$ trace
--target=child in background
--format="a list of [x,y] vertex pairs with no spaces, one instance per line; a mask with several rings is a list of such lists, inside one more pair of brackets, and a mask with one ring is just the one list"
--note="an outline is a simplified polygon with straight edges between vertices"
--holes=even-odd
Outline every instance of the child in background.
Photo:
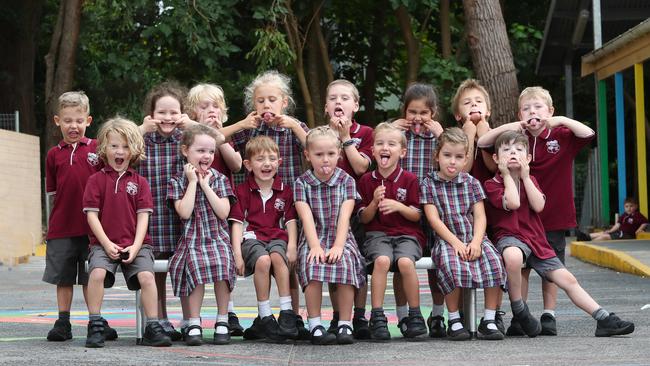
[[[358,123],[354,120],[354,114],[359,108],[359,93],[355,85],[346,80],[340,79],[332,82],[327,86],[325,113],[329,121],[329,127],[338,133],[343,152],[342,157],[338,162],[337,166],[342,169],[358,182],[362,175],[367,172],[371,164],[372,147],[373,143],[372,128]],[[371,336],[368,327],[368,322],[365,317],[365,309],[367,297],[367,285],[358,289],[355,293],[355,298],[353,322],[353,334],[356,339],[367,339]],[[357,215],[352,215],[351,228],[357,243],[364,243],[364,227],[359,223]],[[337,322],[339,317],[338,306],[335,296],[331,296],[333,310],[333,317],[328,330],[330,332],[336,333],[338,326]],[[330,294],[334,293],[336,289],[335,285],[329,285]]]
[[[183,166],[180,154],[178,149],[182,134],[182,129],[195,123],[182,113],[186,90],[175,82],[164,82],[152,88],[146,96],[144,107],[145,116],[143,122],[139,127],[144,139],[146,159],[141,162],[138,168],[138,173],[147,179],[151,188],[154,208],[150,218],[149,233],[152,239],[153,250],[155,259],[168,260],[174,251],[179,238],[181,228],[179,219],[172,206],[167,203],[167,184],[172,177],[181,172]],[[166,302],[167,273],[155,273],[156,283],[158,294],[158,312],[161,319],[161,324],[170,338],[175,342],[183,338],[182,331],[186,324],[188,317],[187,308],[188,304],[181,303],[183,311],[183,321],[181,325],[181,332],[176,331],[168,318]]]
[[[574,161],[581,148],[587,145],[596,135],[592,129],[578,121],[562,116],[553,116],[554,109],[552,99],[548,91],[540,87],[528,87],[522,91],[519,97],[519,117],[521,121],[509,123],[489,131],[478,140],[479,147],[491,146],[500,134],[508,130],[522,131],[528,138],[532,156],[530,166],[531,174],[538,179],[542,192],[545,192],[547,200],[544,210],[540,214],[547,240],[564,265],[566,244],[565,231],[577,226],[573,192],[573,167]],[[542,284],[544,309],[540,319],[542,326],[542,335],[557,336],[555,312],[557,297],[557,286],[544,280]],[[522,330],[515,321],[508,329],[508,335],[523,335]],[[525,269],[524,275],[525,280],[522,291],[526,300],[528,289],[528,276],[531,269]]]
[[[396,126],[406,131],[407,147],[406,155],[400,161],[401,166],[407,171],[414,173],[421,183],[435,167],[435,162],[433,153],[436,147],[438,138],[443,131],[441,124],[434,120],[437,113],[437,96],[433,86],[428,84],[414,83],[408,87],[404,94],[403,103],[402,118],[392,122]],[[446,332],[443,315],[444,311],[444,297],[437,284],[437,280],[433,270],[428,270],[428,282],[432,297],[432,310],[427,322],[430,337],[435,338],[446,337]],[[396,303],[396,309],[398,320],[404,320],[408,315],[407,301],[401,283],[401,276],[396,272],[393,278]],[[429,255],[435,241],[434,233],[423,215],[421,224],[426,240],[422,247],[425,257]]]
[[[296,182],[294,189],[294,199],[297,212],[302,222],[303,229],[298,250],[300,283],[304,290],[307,305],[308,319],[312,345],[337,344],[353,344],[351,321],[355,288],[360,288],[365,282],[360,254],[349,225],[355,202],[358,197],[353,179],[336,165],[340,156],[340,141],[336,133],[329,127],[321,126],[310,131],[306,138],[305,155],[312,168],[304,173]],[[322,283],[337,283],[336,295],[339,307],[338,331],[336,335],[327,332],[321,323]]]
[[420,224],[421,215],[418,178],[412,173],[404,170],[399,166],[399,161],[406,153],[406,139],[404,133],[392,124],[384,122],[377,126],[374,132],[373,155],[377,164],[377,169],[364,175],[359,182],[358,188],[362,201],[359,211],[360,221],[366,225],[366,239],[362,249],[372,275],[371,299],[372,305],[370,324],[371,338],[377,340],[389,340],[391,336],[387,326],[388,322],[383,307],[387,276],[389,270],[400,273],[409,308],[409,316],[402,323],[401,330],[405,337],[413,338],[428,332],[420,310],[419,283],[414,263],[423,256],[421,246],[425,240]]
[[453,340],[467,340],[470,336],[469,332],[463,327],[459,312],[461,288],[484,288],[485,296],[485,312],[478,329],[485,340],[502,340],[504,336],[494,323],[499,299],[499,291],[506,286],[506,275],[499,255],[485,234],[487,221],[483,201],[485,195],[480,183],[470,175],[462,171],[468,160],[469,141],[461,128],[451,127],[441,134],[435,155],[440,171],[433,171],[421,184],[421,202],[428,220],[438,236],[438,240],[432,251],[432,256],[437,268],[438,283],[444,293],[449,315],[448,336]]
[[157,293],[153,270],[154,260],[151,245],[151,240],[147,232],[149,216],[153,209],[153,205],[150,189],[146,179],[138,175],[132,167],[144,158],[144,142],[136,125],[131,121],[117,117],[109,120],[102,126],[98,134],[99,147],[97,151],[105,166],[102,170],[90,177],[86,186],[83,199],[83,209],[92,232],[90,236],[90,253],[88,259],[89,278],[88,291],[88,310],[89,314],[88,333],[85,345],[90,348],[104,347],[105,326],[100,313],[105,288],[113,287],[117,266],[121,267],[127,285],[130,290],[141,290],[141,297],[147,323],[141,344],[152,346],[171,346],[171,341],[158,321]]
[[[223,124],[228,120],[227,108],[223,91],[220,86],[212,84],[197,84],[188,91],[186,106],[190,119],[218,130],[223,129]],[[240,171],[242,163],[242,158],[238,151],[235,151],[233,142],[227,142],[219,145],[211,167],[215,169],[226,176],[229,180],[231,187],[234,187],[234,178],[233,174]],[[235,311],[232,293],[228,306],[228,322],[230,326],[230,334],[233,336],[243,336],[243,330]]]
[[[296,315],[292,309],[289,277],[296,260],[296,249],[298,233],[296,215],[291,187],[283,183],[277,174],[278,167],[282,161],[279,156],[277,144],[267,136],[257,136],[247,143],[244,164],[249,172],[245,181],[236,188],[237,201],[230,213],[232,228],[231,240],[238,274],[249,276],[254,273],[254,281],[258,304],[258,317],[254,320],[253,325],[244,332],[244,339],[256,339],[263,338],[275,342],[282,342],[287,338],[296,338],[298,334]],[[273,315],[269,299],[272,274],[275,278],[280,300],[280,312],[277,322]]]
[[230,340],[228,317],[228,305],[230,294],[235,285],[236,276],[227,220],[230,209],[230,200],[235,198],[226,176],[211,168],[218,142],[223,141],[221,135],[213,129],[204,125],[197,124],[187,129],[183,134],[180,146],[181,154],[187,160],[182,173],[172,178],[168,185],[168,196],[181,219],[183,230],[175,251],[169,262],[169,270],[175,295],[181,297],[189,306],[189,321],[185,336],[186,345],[194,346],[202,344],[202,333],[200,313],[205,290],[205,284],[214,283],[214,291],[218,309],[217,321],[215,325],[214,344],[228,344]]
[[[54,201],[53,207],[49,218],[47,236],[46,265],[42,281],[56,285],[57,304],[59,313],[58,318],[47,336],[48,341],[64,341],[72,338],[70,315],[73,296],[73,284],[82,284],[84,298],[86,298],[88,275],[85,269],[85,262],[88,256],[88,239],[89,229],[82,210],[83,191],[89,177],[101,168],[102,164],[96,153],[97,141],[85,137],[85,131],[92,121],[88,97],[81,91],[63,93],[58,99],[58,109],[53,121],[61,130],[62,140],[48,151],[46,159],[46,188],[47,196]],[[106,339],[113,340],[117,338],[117,332],[108,326],[107,321],[102,318]]]
[[508,275],[508,291],[514,318],[528,337],[534,337],[541,332],[541,325],[530,312],[522,294],[522,281],[521,264],[525,263],[536,271],[541,277],[563,289],[574,304],[597,320],[595,335],[601,337],[629,334],[634,331],[634,324],[626,321],[600,307],[580,285],[559,259],[543,234],[543,228],[539,213],[545,210],[545,197],[536,180],[530,173],[531,154],[528,153],[528,137],[517,131],[505,131],[496,139],[494,160],[498,165],[499,172],[491,179],[485,182],[488,199],[487,209],[490,225],[494,227],[498,250],[502,255]]
[[638,211],[638,204],[635,198],[627,197],[624,202],[624,214],[620,215],[619,219],[613,227],[606,231],[587,234],[578,231],[577,239],[581,241],[590,241],[630,239],[636,238],[636,234],[643,232],[647,226],[649,220]]

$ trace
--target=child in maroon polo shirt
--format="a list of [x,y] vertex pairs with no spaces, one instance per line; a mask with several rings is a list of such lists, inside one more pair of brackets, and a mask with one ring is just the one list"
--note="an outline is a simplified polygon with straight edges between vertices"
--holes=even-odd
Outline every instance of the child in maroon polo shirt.
[[[359,92],[355,85],[347,80],[339,79],[330,83],[327,88],[325,104],[325,113],[329,121],[328,126],[338,133],[342,148],[342,153],[337,165],[352,177],[357,183],[363,174],[367,172],[372,162],[373,128],[357,123],[354,119],[354,114],[359,110]],[[367,297],[367,284],[355,291],[355,300],[353,322],[353,334],[356,339],[367,339],[371,336],[368,327],[368,321],[365,317],[365,309]],[[364,240],[364,228],[359,222],[357,216],[353,215],[351,222],[351,228],[357,242],[361,244]],[[328,331],[336,333],[339,314],[336,296],[331,296],[333,311],[333,316]],[[334,294],[336,287],[332,283],[329,287],[330,294]]]
[[649,220],[638,211],[638,205],[636,199],[632,197],[627,197],[624,202],[624,213],[619,218],[618,222],[608,230],[601,232],[586,234],[579,231],[577,239],[583,241],[589,241],[630,239],[634,239],[638,233],[643,232],[647,226]]
[[360,248],[368,264],[368,270],[372,272],[371,300],[372,306],[369,328],[373,340],[390,340],[390,333],[383,307],[387,276],[390,270],[400,272],[409,309],[409,315],[400,321],[399,327],[406,338],[414,338],[428,332],[420,310],[419,283],[414,263],[423,256],[421,246],[425,240],[420,224],[421,213],[419,201],[419,180],[413,173],[406,171],[399,166],[399,161],[406,153],[406,138],[403,132],[391,124],[385,122],[378,125],[374,132],[373,155],[377,164],[377,169],[362,176],[358,184],[358,189],[362,200],[359,210],[359,217],[366,230],[366,240]]
[[517,131],[506,131],[496,139],[494,160],[498,165],[499,171],[495,177],[485,182],[485,186],[488,198],[487,208],[490,225],[494,228],[498,249],[502,254],[508,275],[508,292],[514,317],[526,335],[533,338],[542,331],[540,322],[532,316],[523,297],[521,264],[525,263],[532,268],[544,279],[552,282],[565,291],[574,304],[597,320],[596,337],[602,337],[627,334],[634,332],[634,324],[620,319],[613,313],[609,313],[597,304],[593,299],[580,285],[559,259],[543,234],[544,229],[539,214],[545,207],[545,197],[536,180],[530,173],[531,156],[528,152],[528,137]]
[[[289,276],[296,262],[297,222],[291,187],[283,183],[276,172],[281,161],[277,144],[267,136],[257,136],[246,144],[244,164],[249,172],[245,181],[236,188],[237,201],[231,210],[229,219],[232,223],[231,234],[231,241],[238,274],[249,276],[253,273],[258,305],[258,316],[251,327],[245,330],[243,339],[254,339],[265,338],[270,341],[282,342],[287,338],[296,338],[298,334],[296,315],[292,309]],[[279,294],[280,312],[277,322],[273,315],[269,299],[271,280],[271,273],[275,278]]]
[[[547,196],[545,208],[539,215],[543,224],[546,238],[563,264],[565,260],[565,231],[577,227],[573,190],[573,162],[579,151],[595,137],[594,131],[580,122],[563,116],[553,116],[554,109],[552,99],[548,91],[540,87],[530,87],[523,90],[519,97],[519,121],[506,124],[489,131],[478,140],[479,147],[492,146],[495,140],[502,132],[510,130],[522,131],[528,138],[530,151],[532,158],[530,165],[531,174],[537,177],[541,189]],[[544,311],[540,319],[542,324],[542,335],[557,335],[555,311],[557,296],[557,286],[544,280],[542,284],[544,305]],[[522,335],[521,328],[515,323],[508,328],[508,335]],[[522,292],[527,296],[527,281]],[[524,269],[524,275],[528,276],[530,269]]]
[[151,239],[147,232],[149,216],[154,209],[149,185],[146,179],[137,174],[132,167],[144,158],[144,143],[137,126],[133,122],[118,117],[109,120],[102,126],[98,134],[99,145],[97,151],[105,166],[102,170],[90,177],[86,186],[83,199],[83,210],[86,214],[91,231],[90,238],[88,301],[89,320],[86,347],[93,348],[104,347],[105,327],[100,314],[104,293],[104,287],[109,288],[114,284],[117,267],[121,267],[127,285],[130,290],[141,290],[141,296],[147,323],[142,341],[144,345],[157,346],[171,346],[171,341],[158,321],[157,292],[153,269],[154,259],[151,244]]
[[[88,278],[84,265],[88,255],[88,236],[89,230],[82,209],[83,190],[89,177],[103,166],[96,153],[97,141],[85,137],[85,131],[92,121],[88,97],[81,91],[65,92],[59,97],[57,113],[54,117],[54,122],[61,129],[62,139],[58,145],[49,150],[46,159],[46,193],[54,202],[48,224],[46,258],[46,265],[42,280],[56,285],[59,317],[46,337],[50,341],[64,341],[72,338],[70,315],[73,293],[73,287],[75,283],[83,286],[85,295]],[[103,320],[106,331],[106,338],[112,340],[117,338],[117,333]]]

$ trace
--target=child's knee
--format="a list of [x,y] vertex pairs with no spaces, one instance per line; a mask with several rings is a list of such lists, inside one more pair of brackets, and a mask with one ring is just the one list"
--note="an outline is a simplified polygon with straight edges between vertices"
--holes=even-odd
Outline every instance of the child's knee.
[[284,258],[281,254],[276,252],[273,252],[269,254],[273,267],[287,267],[287,265]]
[[375,259],[374,264],[374,268],[373,272],[375,271],[388,272],[391,262],[390,258],[387,256],[380,256]]
[[397,263],[398,269],[399,267],[400,272],[404,273],[405,272],[410,272],[415,271],[415,264],[411,259],[404,257],[398,259]]
[[153,287],[155,287],[155,278],[154,273],[146,271],[142,271],[144,272],[139,272],[137,275],[138,280],[140,284],[141,288],[145,289]]
[[96,268],[91,271],[91,272],[89,276],[89,281],[92,282],[103,282],[106,276],[107,272],[104,268]]
[[263,255],[258,258],[255,264],[255,270],[256,272],[260,271],[265,272],[269,272],[271,267],[271,260],[270,256],[266,255]]

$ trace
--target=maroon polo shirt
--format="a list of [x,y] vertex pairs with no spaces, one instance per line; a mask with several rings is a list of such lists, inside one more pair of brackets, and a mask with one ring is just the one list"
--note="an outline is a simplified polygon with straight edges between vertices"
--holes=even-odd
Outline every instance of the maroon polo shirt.
[[58,145],[49,150],[46,159],[46,193],[50,195],[55,194],[54,205],[51,212],[48,225],[47,239],[64,238],[87,235],[90,231],[88,227],[86,218],[83,212],[82,201],[84,189],[89,177],[103,166],[96,152],[97,142],[84,136],[75,146],[68,144],[62,140]]
[[272,196],[264,203],[260,194],[260,189],[251,172],[243,183],[237,186],[236,191],[237,202],[235,203],[230,212],[229,220],[235,221],[244,224],[244,239],[253,238],[267,242],[274,239],[278,239],[288,241],[288,234],[286,228],[286,223],[295,220],[297,217],[293,199],[293,192],[291,188],[283,183],[279,176],[276,174],[272,187]]
[[[361,198],[361,203],[357,212],[363,211],[373,200],[375,189],[383,184],[386,189],[385,194],[385,198],[396,200],[406,205],[420,210],[419,183],[417,176],[410,172],[404,170],[398,165],[396,169],[387,177],[383,177],[377,170],[364,174],[356,185]],[[383,214],[378,210],[371,222],[365,225],[365,231],[377,231],[385,233],[389,236],[408,235],[416,237],[422,247],[425,243],[425,239],[420,225],[420,221],[415,222],[408,220],[399,213]]]
[[[350,129],[350,138],[353,139],[359,153],[363,156],[372,164],[373,129],[371,127],[360,124],[353,120]],[[344,147],[337,165],[338,167],[342,169],[358,182],[361,176],[356,175],[348,159]]]
[[482,151],[486,150],[491,156],[493,153],[493,148],[489,148],[483,149],[476,146],[474,151],[475,155],[474,162],[470,171],[470,175],[477,179],[481,184],[494,176],[494,172],[491,172],[486,165],[482,155]]
[[[496,241],[508,236],[515,237],[529,246],[535,256],[540,259],[547,259],[556,256],[554,251],[546,239],[543,225],[539,216],[530,206],[527,195],[524,188],[523,182],[520,181],[520,207],[514,211],[506,209],[503,204],[503,200],[505,188],[501,175],[498,172],[493,178],[484,182],[484,186],[487,197],[486,212],[488,220],[488,224]],[[530,178],[538,189],[540,188],[535,177],[531,176]]]
[[530,164],[530,174],[537,177],[541,189],[546,195],[546,205],[540,215],[545,231],[554,231],[577,227],[573,190],[573,163],[580,149],[589,143],[596,136],[594,135],[584,138],[579,138],[567,127],[562,126],[551,129],[546,129],[536,138],[526,131],[529,141],[529,150],[532,157]]
[[[227,177],[231,186],[234,186],[234,180],[232,172],[228,166],[219,150],[218,151],[218,147],[214,155],[214,159],[210,167],[215,169]],[[234,147],[234,145],[231,141],[227,143]]]
[[637,229],[643,224],[648,223],[648,219],[639,212],[636,211],[629,215],[625,213],[619,217],[620,230],[625,234],[630,235],[634,237]]
[[[100,222],[105,233],[112,242],[123,248],[133,245],[136,233],[137,214],[141,212],[153,212],[153,203],[150,188],[146,179],[136,173],[134,169],[130,168],[121,176],[108,165],[90,177],[85,189],[83,199],[83,212],[94,211],[98,212]],[[91,245],[101,245],[91,230],[89,236]],[[152,240],[147,232],[142,244],[151,244]]]

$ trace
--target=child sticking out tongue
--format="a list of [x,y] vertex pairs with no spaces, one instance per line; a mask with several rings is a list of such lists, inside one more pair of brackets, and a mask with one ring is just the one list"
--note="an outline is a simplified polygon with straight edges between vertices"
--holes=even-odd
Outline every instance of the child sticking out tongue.
[[482,118],[480,110],[475,112],[470,112],[469,119],[475,124],[477,124],[481,119]]
[[322,166],[321,169],[322,174],[328,176],[332,171],[331,167],[327,166]]
[[262,114],[261,117],[266,123],[271,123],[273,120],[275,116],[275,114],[271,112],[266,112]]

